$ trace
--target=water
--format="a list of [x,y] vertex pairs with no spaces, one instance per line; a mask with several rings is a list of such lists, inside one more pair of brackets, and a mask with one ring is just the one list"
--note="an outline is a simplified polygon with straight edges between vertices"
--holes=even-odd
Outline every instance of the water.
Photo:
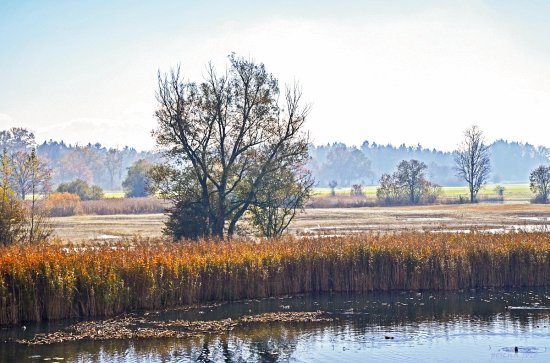
[[[41,362],[45,361],[82,362],[256,362],[413,362],[417,361],[446,362],[522,361],[539,362],[550,362],[550,311],[541,308],[550,306],[550,290],[541,289],[516,291],[498,290],[465,291],[453,293],[407,292],[360,294],[329,294],[317,296],[310,295],[226,304],[211,307],[151,314],[147,316],[155,320],[171,319],[214,320],[278,311],[326,311],[337,320],[330,323],[276,323],[246,326],[226,333],[206,335],[187,339],[158,339],[125,341],[75,342],[31,347],[4,341],[11,338],[31,338],[35,333],[59,330],[72,322],[61,322],[30,326],[25,329],[4,329],[0,331],[0,362]],[[530,308],[509,310],[509,306]]]

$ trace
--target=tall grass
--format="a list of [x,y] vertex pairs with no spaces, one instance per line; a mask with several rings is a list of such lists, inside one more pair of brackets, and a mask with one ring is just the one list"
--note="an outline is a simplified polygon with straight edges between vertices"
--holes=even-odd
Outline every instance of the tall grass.
[[161,199],[154,197],[143,197],[139,198],[116,198],[85,201],[81,202],[82,210],[82,214],[91,215],[105,215],[128,214],[151,214],[164,213],[167,206]]
[[45,208],[48,210],[48,214],[53,217],[57,217],[72,216],[81,213],[81,203],[79,195],[68,193],[69,192],[57,193],[58,192],[47,195]]
[[550,235],[542,233],[522,233],[495,235],[479,233],[465,234],[407,233],[397,234],[375,234],[329,238],[295,239],[289,238],[258,243],[249,241],[181,243],[177,244],[158,241],[129,243],[125,246],[80,249],[55,246],[0,247],[0,324],[18,324],[22,322],[65,318],[107,316],[138,309],[159,309],[195,303],[233,300],[312,292],[363,292],[376,290],[411,289],[447,290],[488,287],[546,286],[550,284]]

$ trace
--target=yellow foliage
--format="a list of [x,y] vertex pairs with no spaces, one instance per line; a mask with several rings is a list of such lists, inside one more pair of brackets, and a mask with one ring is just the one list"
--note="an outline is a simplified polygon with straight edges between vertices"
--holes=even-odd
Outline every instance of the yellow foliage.
[[48,195],[46,202],[46,207],[49,212],[51,216],[71,216],[80,213],[81,209],[80,196],[66,192],[61,193],[57,192]]
[[210,241],[172,243],[153,240],[101,247],[15,246],[0,248],[0,324],[15,324],[25,321],[79,317],[107,316],[138,309],[159,309],[211,301],[225,301],[314,292],[364,292],[376,290],[445,290],[492,287],[543,286],[550,284],[550,235],[543,233],[519,233],[501,234],[475,233],[466,234],[405,232],[393,234],[371,234],[341,237],[295,239],[290,237],[259,243],[243,240],[222,243]]

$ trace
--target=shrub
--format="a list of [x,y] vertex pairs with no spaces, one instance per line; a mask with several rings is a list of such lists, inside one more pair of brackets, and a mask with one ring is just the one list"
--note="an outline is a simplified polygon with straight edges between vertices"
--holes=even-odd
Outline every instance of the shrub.
[[0,245],[8,245],[23,241],[25,239],[26,235],[27,218],[26,211],[22,202],[16,198],[15,193],[9,189],[0,187]]
[[80,179],[78,179],[71,182],[59,184],[56,191],[59,193],[65,193],[65,192],[78,195],[82,201],[89,200],[98,200],[103,198],[104,194],[102,189],[98,186],[89,186],[88,183]]
[[81,212],[81,205],[80,198],[78,195],[65,192],[62,193],[52,193],[47,197],[46,202],[46,207],[49,212],[49,216],[56,217],[70,216],[78,214]]
[[207,213],[201,205],[202,204],[189,200],[179,201],[169,210],[169,218],[166,224],[164,231],[165,234],[173,236],[174,240],[187,239],[197,239],[205,236],[207,233],[205,226],[207,222]]
[[351,196],[363,196],[363,193],[362,184],[353,184],[351,190]]
[[499,198],[503,198],[504,196],[505,191],[505,187],[500,185],[496,185],[494,189],[495,192]]

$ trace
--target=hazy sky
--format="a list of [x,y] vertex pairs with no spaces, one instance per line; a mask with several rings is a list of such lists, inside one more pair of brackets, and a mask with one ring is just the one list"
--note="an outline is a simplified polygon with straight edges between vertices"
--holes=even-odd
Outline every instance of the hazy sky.
[[223,70],[228,55],[232,51],[265,63],[267,67],[283,84],[297,80],[302,86],[305,99],[313,106],[307,125],[316,144],[338,141],[359,145],[365,139],[379,143],[410,144],[452,150],[460,140],[462,130],[473,123],[480,125],[490,141],[500,138],[550,146],[550,1],[413,1],[318,1],[142,1],[43,1],[0,0],[0,129],[16,126],[25,126],[35,131],[39,140],[52,139],[83,143],[98,141],[109,146],[131,145],[139,149],[153,148],[154,144],[149,132],[154,128],[156,73],[180,62],[187,79],[200,80],[210,59]]

